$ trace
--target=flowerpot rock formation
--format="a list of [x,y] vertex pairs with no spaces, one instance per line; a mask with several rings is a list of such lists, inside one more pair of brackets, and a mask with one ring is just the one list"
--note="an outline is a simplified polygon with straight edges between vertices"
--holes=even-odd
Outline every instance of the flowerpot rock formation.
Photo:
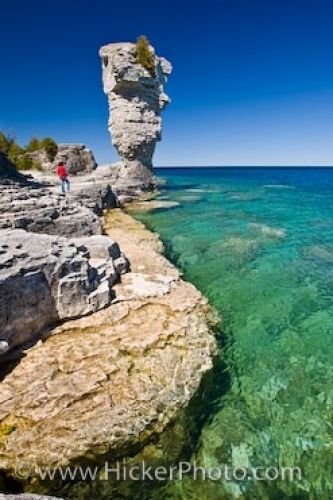
[[165,58],[157,56],[153,47],[149,46],[154,61],[155,69],[150,71],[137,61],[136,52],[136,45],[132,43],[112,43],[101,47],[99,52],[102,62],[104,92],[108,95],[109,111],[109,130],[112,137],[112,141],[122,161],[118,165],[120,182],[126,185],[130,184],[139,190],[150,190],[155,184],[152,168],[152,160],[157,140],[161,140],[161,133],[162,127],[161,112],[170,100],[164,91],[168,75],[172,72],[172,65]]

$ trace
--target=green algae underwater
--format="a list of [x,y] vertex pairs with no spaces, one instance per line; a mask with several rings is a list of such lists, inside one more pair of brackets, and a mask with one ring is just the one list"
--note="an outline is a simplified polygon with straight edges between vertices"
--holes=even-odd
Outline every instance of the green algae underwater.
[[216,480],[195,479],[189,475],[181,481],[171,481],[149,494],[150,498],[166,498],[183,500],[224,499],[333,499],[333,214],[333,169],[311,168],[175,168],[158,170],[158,175],[167,181],[157,199],[175,202],[171,207],[133,214],[151,229],[159,233],[166,246],[167,256],[184,272],[184,278],[196,285],[223,317],[223,330],[220,335],[224,346],[221,355],[226,366],[230,385],[217,387],[218,397],[197,443],[193,443],[193,464],[207,468],[228,467],[299,468],[302,472],[291,480]]

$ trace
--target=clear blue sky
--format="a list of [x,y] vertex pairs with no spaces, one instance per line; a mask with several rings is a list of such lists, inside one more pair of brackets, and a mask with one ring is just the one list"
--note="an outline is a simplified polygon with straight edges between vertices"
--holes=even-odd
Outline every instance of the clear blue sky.
[[0,129],[14,134],[22,144],[32,136],[53,136],[56,140],[66,142],[84,142],[93,149],[99,162],[104,163],[116,160],[107,130],[107,102],[102,90],[98,47],[109,42],[135,40],[139,34],[147,34],[159,54],[171,60],[174,66],[167,90],[173,101],[163,115],[163,141],[157,145],[155,165],[333,165],[333,0],[221,0],[183,1],[107,0],[8,0],[1,4],[0,55],[1,68],[0,89]]

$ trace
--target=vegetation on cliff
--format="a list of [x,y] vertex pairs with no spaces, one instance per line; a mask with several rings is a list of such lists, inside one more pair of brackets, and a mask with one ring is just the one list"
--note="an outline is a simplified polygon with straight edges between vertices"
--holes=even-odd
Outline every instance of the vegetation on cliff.
[[32,138],[26,147],[21,147],[14,138],[0,131],[0,152],[4,153],[8,158],[19,170],[40,169],[41,167],[40,163],[38,160],[38,152],[45,153],[49,161],[53,161],[58,151],[58,147],[56,143],[53,139],[48,137],[41,140],[37,138]]
[[137,39],[136,46],[136,58],[137,62],[143,66],[154,78],[155,75],[155,58],[153,53],[151,49],[150,43],[147,37],[142,35]]
[[49,160],[49,161],[53,161],[58,151],[58,147],[56,143],[52,138],[48,137],[44,138],[45,139],[40,140],[37,138],[32,138],[26,148],[27,151],[30,152],[36,151],[43,150],[45,151]]

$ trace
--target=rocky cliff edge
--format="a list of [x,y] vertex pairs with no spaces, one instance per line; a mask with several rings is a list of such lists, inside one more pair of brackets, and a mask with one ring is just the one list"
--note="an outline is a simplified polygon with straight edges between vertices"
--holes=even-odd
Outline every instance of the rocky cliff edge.
[[[203,378],[211,369],[216,346],[212,328],[215,319],[205,299],[192,285],[183,281],[178,272],[160,253],[162,246],[158,238],[131,217],[119,210],[113,210],[105,217],[105,229],[107,234],[118,241],[131,262],[131,269],[115,287],[116,299],[111,306],[88,317],[66,322],[51,331],[48,337],[27,351],[25,357],[5,378],[0,387],[0,465],[6,477],[18,482],[25,490],[40,493],[46,492],[74,498],[109,498],[121,486],[111,481],[89,481],[61,485],[41,480],[37,471],[78,464],[96,464],[100,466],[98,478],[102,479],[104,462],[123,458],[134,464],[143,459],[155,465],[169,463],[179,457],[188,439],[191,427],[189,418],[185,419],[184,414],[189,403],[198,392]],[[28,472],[25,478],[18,477],[19,465]]]

